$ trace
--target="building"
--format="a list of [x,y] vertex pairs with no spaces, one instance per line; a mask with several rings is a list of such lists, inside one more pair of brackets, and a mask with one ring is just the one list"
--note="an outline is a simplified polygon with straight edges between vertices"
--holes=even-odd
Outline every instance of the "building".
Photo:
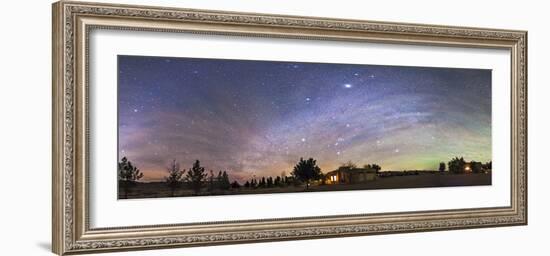
[[352,184],[361,183],[377,179],[377,173],[375,169],[369,168],[360,168],[340,167],[339,169],[329,172],[325,176],[325,184]]

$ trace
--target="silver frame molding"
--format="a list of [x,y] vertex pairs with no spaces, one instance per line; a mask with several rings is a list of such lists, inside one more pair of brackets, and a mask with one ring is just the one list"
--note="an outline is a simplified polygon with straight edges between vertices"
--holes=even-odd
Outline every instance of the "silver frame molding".
[[[53,141],[52,150],[53,227],[52,250],[59,255],[90,252],[243,243],[410,232],[520,225],[527,225],[527,31],[521,31],[365,21],[214,11],[62,1],[53,4],[53,91]],[[261,37],[296,38],[310,40],[334,40],[383,43],[506,49],[511,51],[511,181],[511,205],[504,207],[370,214],[237,221],[94,229],[89,226],[88,173],[88,46],[89,32],[95,29],[107,29],[215,34]]]

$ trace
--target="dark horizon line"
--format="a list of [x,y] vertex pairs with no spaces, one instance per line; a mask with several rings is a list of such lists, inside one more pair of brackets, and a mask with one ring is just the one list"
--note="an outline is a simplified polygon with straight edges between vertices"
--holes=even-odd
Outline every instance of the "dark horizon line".
[[[444,171],[435,170],[419,169],[417,170],[412,169],[408,170],[388,170],[384,171],[380,170],[379,173],[386,172],[402,173],[409,172],[435,172],[439,173],[443,172],[448,173],[452,173],[447,169]],[[140,183],[155,183],[159,182],[160,183],[164,182],[164,179],[160,179],[158,180],[154,179],[156,180],[142,181],[138,180],[133,182]],[[255,179],[261,180],[263,178],[283,177],[281,176],[257,176]],[[475,174],[472,172],[466,172],[464,173],[453,173],[456,174]],[[237,179],[233,179],[230,181],[240,181]],[[292,175],[288,175],[284,177],[293,177]],[[254,178],[250,179],[246,179],[243,181],[248,181],[252,179]],[[187,181],[183,181],[181,182],[185,182]]]

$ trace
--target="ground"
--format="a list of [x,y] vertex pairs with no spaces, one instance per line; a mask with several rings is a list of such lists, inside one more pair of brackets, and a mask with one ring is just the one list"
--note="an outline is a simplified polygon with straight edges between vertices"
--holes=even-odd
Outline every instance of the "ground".
[[[204,189],[201,191],[200,196],[215,195],[260,194],[273,193],[310,192],[331,191],[359,190],[380,189],[415,188],[434,187],[468,186],[487,185],[491,185],[491,174],[480,173],[478,174],[457,174],[421,173],[417,175],[380,177],[376,180],[358,184],[347,184],[311,186],[306,192],[304,186],[296,186],[265,188],[247,188],[233,189],[224,191],[220,190],[209,192]],[[129,199],[140,198],[148,198],[169,197],[171,193],[169,188],[165,183],[159,182],[153,182],[149,183],[139,183],[130,189],[127,196]],[[182,188],[176,191],[175,196],[193,196],[192,190]],[[124,198],[124,193],[121,189],[119,192],[119,198]]]

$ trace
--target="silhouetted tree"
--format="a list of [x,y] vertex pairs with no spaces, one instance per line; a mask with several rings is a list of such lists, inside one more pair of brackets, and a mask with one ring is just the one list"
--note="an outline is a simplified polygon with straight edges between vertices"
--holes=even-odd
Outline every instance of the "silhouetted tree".
[[210,174],[208,178],[208,191],[212,192],[215,189],[214,176],[213,172],[214,171],[210,170]]
[[244,185],[244,187],[249,188],[250,186],[250,182],[248,181],[246,181]]
[[287,176],[284,176],[284,182],[285,186],[287,186],[291,184],[292,183],[291,179]]
[[175,193],[175,190],[180,187],[182,179],[183,173],[184,175],[185,170],[180,170],[179,162],[178,164],[175,159],[171,164],[168,168],[168,175],[169,176],[165,177],[165,181],[171,192],[171,196],[173,197]]
[[207,175],[204,168],[200,166],[200,161],[196,160],[191,169],[188,171],[185,179],[193,190],[196,196],[199,194],[204,182]]
[[229,180],[228,173],[227,175],[226,171],[223,171],[222,176],[220,182],[220,188],[224,190],[226,190],[230,188],[231,186],[231,184]]
[[266,187],[266,181],[265,177],[262,177],[258,184],[258,187]]
[[377,164],[368,164],[363,166],[365,167],[363,168],[368,169],[372,169],[376,171],[376,173],[379,173],[381,169],[381,167]]
[[440,172],[444,172],[446,168],[446,166],[444,162],[440,162],[439,166],[439,170]]
[[268,177],[267,180],[267,187],[273,187],[273,178],[272,177]]
[[309,182],[312,180],[320,178],[322,174],[321,169],[317,166],[316,162],[317,161],[312,158],[307,159],[309,160],[303,160],[305,159],[301,158],[300,159],[296,166],[293,168],[292,175],[298,180],[306,183],[306,191],[309,187]]
[[492,170],[492,161],[490,161],[484,164],[483,165],[483,169],[486,170]]
[[456,157],[449,161],[448,164],[448,170],[453,173],[462,173],[465,171],[465,167],[466,163],[462,156],[461,158]]
[[274,179],[274,186],[281,186],[281,178],[282,177],[278,176]]
[[340,168],[354,169],[357,168],[357,165],[351,161],[348,161],[348,162],[341,164]]
[[480,162],[471,161],[470,164],[471,171],[474,173],[481,173],[483,170],[483,164]]
[[223,179],[222,175],[222,171],[220,170],[218,173],[216,180],[217,187],[220,189],[222,189],[221,184],[222,179]]
[[237,181],[233,181],[231,184],[231,188],[235,189],[239,189],[241,186]]
[[128,198],[128,193],[131,187],[135,186],[137,181],[143,177],[143,173],[129,161],[124,156],[118,164],[118,174],[119,186],[123,188],[124,194],[124,198]]
[[287,173],[286,171],[282,171],[281,173],[280,184],[281,187],[287,186]]

